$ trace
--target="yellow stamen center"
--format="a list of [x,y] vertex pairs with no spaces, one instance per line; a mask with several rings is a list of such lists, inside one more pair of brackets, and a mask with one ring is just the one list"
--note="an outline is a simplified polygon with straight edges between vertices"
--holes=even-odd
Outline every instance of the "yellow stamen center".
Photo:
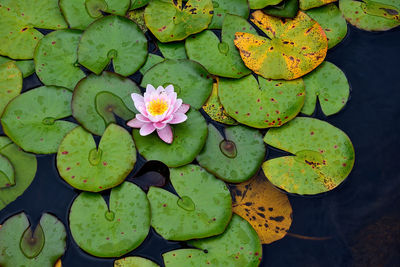
[[147,111],[153,116],[162,115],[168,109],[168,105],[166,101],[162,99],[152,99],[154,100],[150,101],[147,107]]

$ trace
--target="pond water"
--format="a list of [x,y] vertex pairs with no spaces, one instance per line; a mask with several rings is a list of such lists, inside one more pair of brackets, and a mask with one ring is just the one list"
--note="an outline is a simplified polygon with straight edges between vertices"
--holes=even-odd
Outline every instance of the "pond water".
[[[398,152],[400,148],[400,66],[400,28],[382,33],[368,33],[349,26],[349,33],[346,39],[328,53],[327,60],[335,64],[344,71],[352,87],[351,99],[346,106],[339,114],[325,118],[318,109],[314,116],[325,120],[347,133],[353,142],[356,153],[356,161],[353,171],[342,185],[328,193],[309,198],[289,195],[289,199],[293,207],[293,222],[288,234],[284,239],[263,247],[263,260],[259,266],[400,266],[400,210],[398,206],[400,199],[400,172]],[[55,163],[55,155],[38,156],[38,171],[32,184],[23,195],[0,212],[0,224],[12,215],[25,210],[35,226],[44,212],[53,213],[68,226],[68,210],[78,192],[70,187],[59,177]],[[152,230],[150,234],[142,245],[128,255],[139,255],[153,260],[162,266],[162,253],[185,246],[185,243],[165,241]],[[67,226],[68,236],[67,250],[62,260],[64,267],[112,266],[114,259],[98,259],[82,252],[74,242]],[[41,85],[37,77],[33,75],[24,81],[24,91]],[[156,183],[163,183],[159,174],[152,172],[147,174]],[[145,161],[141,158],[128,179],[132,178]],[[268,158],[281,155],[279,151],[269,149]],[[136,75],[131,77],[139,84],[141,76]],[[148,170],[165,172],[162,166],[157,166],[157,170]]]

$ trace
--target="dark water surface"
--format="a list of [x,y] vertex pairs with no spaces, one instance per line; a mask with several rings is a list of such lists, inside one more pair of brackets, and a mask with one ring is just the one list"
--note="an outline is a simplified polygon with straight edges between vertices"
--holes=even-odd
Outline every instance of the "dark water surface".
[[[348,134],[354,145],[356,153],[356,161],[353,171],[343,184],[331,192],[311,198],[289,196],[293,209],[293,223],[288,235],[283,239],[270,245],[264,245],[262,266],[400,266],[400,136],[400,28],[385,33],[368,33],[349,26],[349,34],[343,42],[328,52],[327,60],[335,64],[344,71],[352,87],[351,98],[346,107],[339,114],[326,118],[318,110],[314,117],[323,118]],[[68,210],[78,192],[70,187],[59,177],[55,163],[55,155],[38,156],[38,171],[32,184],[23,195],[0,212],[0,223],[15,214],[25,210],[33,224],[37,224],[43,211],[54,214],[68,226]],[[66,253],[62,259],[63,267],[113,266],[114,259],[99,259],[82,252],[74,242],[67,226],[68,236]],[[184,243],[165,241],[152,230],[143,245],[128,255],[139,255],[153,260],[162,266],[162,253],[185,246]],[[24,91],[41,85],[39,79],[34,75],[24,81]],[[145,161],[140,160],[130,178]],[[278,156],[279,152],[270,150],[269,156]],[[141,77],[136,75],[131,77],[138,83]],[[153,179],[158,181],[159,177]]]

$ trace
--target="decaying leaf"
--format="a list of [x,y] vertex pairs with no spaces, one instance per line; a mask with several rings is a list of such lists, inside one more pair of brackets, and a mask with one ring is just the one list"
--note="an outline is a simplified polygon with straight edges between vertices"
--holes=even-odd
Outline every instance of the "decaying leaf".
[[203,105],[203,109],[210,117],[212,119],[215,121],[226,124],[231,125],[237,124],[237,122],[231,117],[229,115],[225,110],[220,101],[218,95],[218,82],[213,83],[213,89],[211,94],[209,98],[205,104]]

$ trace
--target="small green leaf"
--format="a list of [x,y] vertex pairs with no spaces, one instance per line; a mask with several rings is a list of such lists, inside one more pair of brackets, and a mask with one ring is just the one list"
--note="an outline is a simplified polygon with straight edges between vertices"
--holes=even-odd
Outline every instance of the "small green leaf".
[[22,84],[23,80],[22,73],[16,65],[14,61],[9,61],[3,64],[0,64],[0,119],[2,115],[5,108],[10,101],[19,95],[22,89]]
[[247,19],[249,15],[249,6],[247,2],[247,0],[213,0],[212,3],[213,3],[214,11],[212,20],[208,28],[211,29],[221,29],[226,15],[228,14],[235,15],[239,16],[245,19]]
[[287,18],[293,18],[297,15],[299,8],[299,0],[285,0],[276,6],[269,6],[263,9],[263,12],[269,15],[278,17]]
[[283,1],[284,0],[248,0],[250,8],[253,9],[261,9],[267,6],[276,5]]
[[330,3],[338,1],[336,0],[299,0],[300,4],[300,9],[303,10],[307,10],[318,7],[329,4]]
[[138,256],[132,257],[126,257],[115,261],[114,263],[114,267],[159,267],[159,265],[147,259],[140,257],[136,257]]
[[7,62],[14,61],[15,64],[20,70],[22,72],[23,78],[29,77],[31,75],[35,72],[35,68],[34,61],[32,60],[23,60],[15,61],[9,58],[0,56],[0,65],[1,65]]

